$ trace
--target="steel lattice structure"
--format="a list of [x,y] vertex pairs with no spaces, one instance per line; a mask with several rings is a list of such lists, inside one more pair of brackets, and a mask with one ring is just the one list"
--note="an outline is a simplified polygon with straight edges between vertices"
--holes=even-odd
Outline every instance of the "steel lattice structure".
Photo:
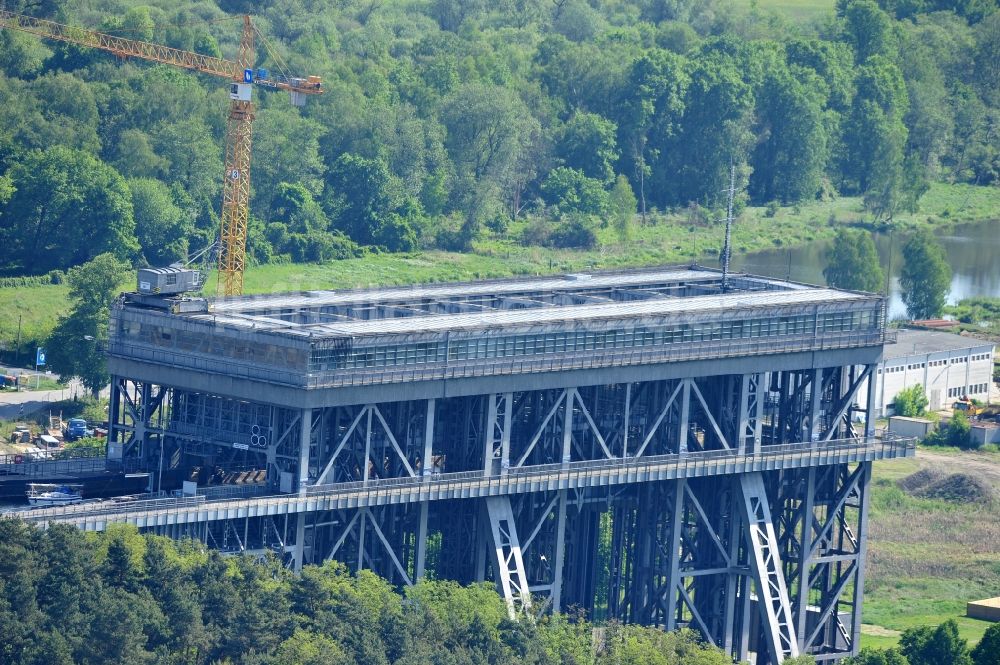
[[717,271],[691,268],[346,292],[317,292],[220,300],[210,305],[176,301],[165,310],[128,296],[113,308],[110,339],[112,454],[151,471],[153,490],[186,486],[188,496],[113,506],[83,506],[32,512],[34,521],[67,521],[89,530],[124,521],[167,535],[194,537],[227,552],[275,552],[295,568],[333,558],[407,586],[424,577],[495,581],[512,615],[576,608],[593,617],[696,630],[737,658],[776,663],[803,652],[828,662],[857,651],[872,461],[913,455],[913,444],[879,435],[856,401],[886,342],[883,298],[743,275],[730,275],[726,293]]

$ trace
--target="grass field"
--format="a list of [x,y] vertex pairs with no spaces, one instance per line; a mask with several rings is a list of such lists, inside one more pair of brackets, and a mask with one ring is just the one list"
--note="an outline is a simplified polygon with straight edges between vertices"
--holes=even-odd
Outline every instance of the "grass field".
[[[723,243],[724,224],[697,224],[683,214],[651,215],[646,225],[637,224],[631,241],[622,244],[613,228],[598,228],[598,247],[592,250],[565,250],[522,246],[515,241],[525,223],[513,223],[504,237],[492,237],[477,243],[473,254],[431,251],[408,254],[385,254],[322,264],[267,265],[248,268],[245,277],[245,293],[254,293],[331,288],[346,288],[539,274],[577,270],[698,262],[715,266]],[[733,227],[733,253],[745,253],[794,246],[832,237],[839,226],[863,224],[866,218],[858,198],[844,197],[832,201],[782,208],[769,218],[764,207],[749,207]],[[920,214],[900,216],[894,223],[901,228],[944,226],[960,222],[996,219],[1000,205],[1000,188],[975,187],[964,185],[934,185],[922,200]],[[214,275],[206,286],[207,293],[215,292]]]
[[793,21],[804,22],[834,13],[835,7],[835,0],[735,0],[735,6],[743,8],[756,8],[763,11],[773,11]]
[[0,288],[0,341],[9,349],[13,349],[17,336],[20,318],[22,348],[22,365],[31,362],[34,357],[33,341],[44,339],[49,334],[58,316],[65,309],[69,290],[67,285],[47,285],[15,288]]
[[[922,468],[943,468],[939,459],[922,461],[918,450],[918,458],[876,464],[870,528],[870,544],[866,584],[862,646],[883,647],[896,645],[900,631],[916,626],[935,626],[952,617],[958,622],[961,636],[974,645],[991,624],[964,616],[967,601],[1000,595],[1000,522],[997,518],[998,504],[966,505],[911,497],[898,488],[896,482]],[[954,462],[943,465],[948,473],[963,471],[964,458],[995,464],[1000,476],[1000,453],[982,453],[966,458],[970,453],[949,453]],[[934,455],[949,452],[934,448]],[[1000,488],[994,476],[994,487]]]

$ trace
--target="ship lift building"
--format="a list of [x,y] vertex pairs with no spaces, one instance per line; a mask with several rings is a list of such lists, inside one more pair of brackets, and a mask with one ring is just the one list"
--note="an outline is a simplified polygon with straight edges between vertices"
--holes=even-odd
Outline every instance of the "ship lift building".
[[912,442],[875,433],[874,420],[860,404],[875,404],[875,373],[888,338],[883,297],[747,275],[691,267],[345,291],[317,291],[216,300],[129,294],[113,307],[108,352],[112,383],[109,455],[150,472],[152,490],[180,491],[181,496],[128,503],[99,503],[32,511],[33,522],[70,522],[90,531],[126,521],[145,531],[197,539],[226,552],[272,552],[293,567],[335,559],[407,586],[425,578],[495,582],[513,615],[579,607],[592,617],[695,630],[736,658],[771,664],[804,652],[826,663],[856,652],[859,643],[872,462],[915,454]]

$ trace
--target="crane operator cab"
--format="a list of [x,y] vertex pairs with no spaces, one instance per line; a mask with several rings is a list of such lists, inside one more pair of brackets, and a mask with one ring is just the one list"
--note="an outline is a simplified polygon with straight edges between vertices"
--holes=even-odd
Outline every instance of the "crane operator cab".
[[230,98],[233,100],[244,101],[248,102],[251,101],[251,93],[252,85],[247,83],[232,83],[230,86]]

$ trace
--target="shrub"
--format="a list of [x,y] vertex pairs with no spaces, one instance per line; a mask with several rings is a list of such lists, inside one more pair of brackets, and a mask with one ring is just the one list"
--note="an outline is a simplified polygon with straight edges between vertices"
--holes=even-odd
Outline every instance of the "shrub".
[[550,241],[554,247],[563,248],[591,248],[596,245],[597,239],[594,230],[594,221],[590,218],[583,216],[574,216],[558,225],[551,234]]
[[552,226],[548,220],[540,216],[532,218],[522,231],[520,239],[521,244],[528,246],[544,246],[548,244],[552,233]]
[[921,385],[915,385],[899,391],[894,400],[894,410],[897,415],[907,417],[918,417],[924,415],[929,402]]
[[968,418],[960,411],[955,413],[946,425],[941,425],[933,432],[925,438],[924,443],[930,445],[941,445],[954,446],[965,449],[971,449],[978,446],[970,437],[971,427]]

